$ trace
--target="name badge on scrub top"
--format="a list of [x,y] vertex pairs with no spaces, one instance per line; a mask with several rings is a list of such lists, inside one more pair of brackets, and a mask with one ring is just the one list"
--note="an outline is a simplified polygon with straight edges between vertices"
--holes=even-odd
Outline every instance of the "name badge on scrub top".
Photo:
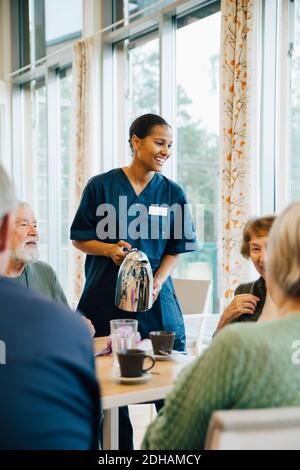
[[167,216],[168,214],[168,208],[166,207],[150,206],[149,209],[149,215],[163,216]]

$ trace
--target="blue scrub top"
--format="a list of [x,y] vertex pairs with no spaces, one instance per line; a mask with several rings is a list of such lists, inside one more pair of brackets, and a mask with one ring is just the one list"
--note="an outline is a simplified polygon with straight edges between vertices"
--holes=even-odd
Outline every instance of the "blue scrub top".
[[[152,266],[153,272],[157,270],[164,255],[168,254],[173,255],[197,250],[194,228],[184,192],[178,185],[159,173],[155,173],[153,177],[141,194],[137,196],[131,184],[123,170],[119,168],[96,176],[91,179],[84,190],[80,204],[71,227],[71,239],[80,241],[87,240],[98,240],[109,243],[116,243],[121,239],[131,244],[132,248],[136,248],[146,253]],[[147,312],[132,313],[121,311],[114,306],[114,295],[119,266],[115,266],[112,260],[108,257],[87,255],[85,265],[86,282],[78,307],[94,324],[97,336],[109,335],[109,319],[130,317],[137,318],[142,337],[147,337],[150,330],[159,329],[172,330],[176,332],[177,349],[184,349],[184,327],[181,312],[170,276],[163,286],[157,300]],[[166,204],[168,217],[154,214],[155,210],[149,209],[150,206],[161,206]],[[108,224],[108,214],[116,223]],[[171,220],[169,226],[166,225],[167,220]],[[141,232],[137,239],[136,232]],[[130,231],[136,227],[135,233]]]

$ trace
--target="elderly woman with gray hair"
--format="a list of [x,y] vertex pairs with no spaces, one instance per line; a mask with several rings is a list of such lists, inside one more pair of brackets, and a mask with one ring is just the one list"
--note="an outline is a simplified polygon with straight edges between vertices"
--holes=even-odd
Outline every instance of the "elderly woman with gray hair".
[[165,401],[165,405],[153,423],[149,426],[143,442],[143,449],[200,449],[204,447],[208,425],[212,414],[215,410],[238,409],[253,409],[290,406],[300,406],[300,366],[296,360],[300,351],[295,350],[295,345],[299,345],[300,335],[300,202],[288,207],[274,223],[269,236],[266,265],[266,281],[268,289],[278,308],[278,318],[267,322],[245,324],[237,324],[229,326],[219,333],[208,350],[181,373],[172,391]]
[[277,309],[266,287],[265,278],[266,274],[265,267],[265,254],[267,247],[269,233],[275,219],[274,214],[269,216],[255,217],[249,219],[244,228],[241,250],[241,253],[245,259],[249,259],[260,276],[260,277],[253,282],[241,284],[236,288],[233,299],[224,311],[219,321],[216,332],[217,332],[225,326],[229,324],[237,322],[266,321],[275,318],[277,313]]

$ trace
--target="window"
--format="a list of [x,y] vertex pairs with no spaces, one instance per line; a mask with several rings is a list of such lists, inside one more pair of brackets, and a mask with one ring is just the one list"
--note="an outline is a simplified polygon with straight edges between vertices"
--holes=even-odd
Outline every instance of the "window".
[[291,126],[290,133],[291,138],[290,157],[290,196],[292,200],[300,199],[300,90],[299,86],[300,74],[300,1],[296,0],[293,13],[295,16],[292,20],[295,26],[294,35],[294,43],[293,54],[291,64],[291,101],[290,122]]
[[128,144],[128,130],[132,121],[140,115],[148,113],[159,113],[160,105],[160,70],[159,47],[159,40],[156,32],[134,40],[127,39],[117,44],[115,48],[116,60],[117,67],[115,75],[116,79],[116,88],[119,92],[115,114],[118,118],[118,129],[115,129],[116,135],[116,153],[118,157],[115,164],[120,164],[123,159],[124,164],[129,162],[131,158],[131,150]]
[[124,11],[126,15],[127,16],[136,13],[140,10],[144,9],[152,4],[157,2],[157,0],[128,0],[124,2]]
[[[217,229],[219,137],[219,66],[221,17],[219,0],[200,8],[202,2],[199,1],[198,8],[185,14],[181,4],[180,12],[177,7],[167,9],[150,22],[151,13],[142,20],[129,22],[130,26],[112,33],[113,49],[115,53],[115,118],[115,166],[128,163],[130,151],[127,142],[129,125],[136,117],[147,112],[162,113],[165,118],[174,123],[176,147],[170,166],[165,170],[166,175],[177,180],[186,192],[190,204],[194,207],[200,204],[204,204],[204,245],[199,252],[181,256],[176,275],[182,277],[214,280],[213,305],[214,311],[218,311],[217,270]],[[205,44],[191,60],[191,52],[197,44]],[[176,71],[176,83],[171,83],[174,75],[171,70]],[[165,3],[161,2],[160,8],[164,11]],[[124,156],[124,148],[129,149]],[[174,172],[174,161],[177,168]]]
[[[122,0],[102,3],[102,22],[107,26],[110,19],[119,20],[125,18],[123,23],[102,32],[101,75],[102,118],[99,125],[101,158],[93,165],[104,170],[130,162],[130,150],[127,142],[129,125],[137,116],[149,112],[161,114],[174,125],[175,141],[172,163],[166,165],[166,174],[179,182],[184,189],[191,204],[204,204],[205,233],[204,246],[200,252],[184,256],[178,268],[179,274],[187,277],[208,278],[214,281],[214,310],[217,304],[217,257],[216,240],[218,152],[218,86],[220,35],[220,1],[156,1]],[[31,0],[20,2],[12,1],[15,11],[14,19],[23,5],[19,32],[27,41],[21,41],[24,47],[18,51],[15,69],[50,54],[43,63],[39,63],[26,74],[14,77],[14,89],[20,87],[22,99],[21,107],[13,106],[13,120],[22,115],[19,140],[21,149],[20,166],[29,178],[22,177],[24,184],[23,197],[35,204],[41,235],[42,256],[54,267],[65,290],[68,283],[68,236],[70,221],[69,209],[71,161],[70,138],[71,129],[72,49],[65,49],[81,34],[82,24],[81,8],[87,16],[93,10],[89,2],[78,0]],[[191,53],[196,47],[198,52],[191,61]],[[149,6],[142,14],[128,18]],[[72,15],[64,13],[72,9]],[[35,191],[30,194],[31,185]],[[198,48],[198,43],[206,46]]]
[[49,71],[45,77],[25,83],[20,88],[22,99],[22,133],[23,137],[21,142],[22,164],[20,171],[23,176],[23,191],[22,198],[33,205],[37,217],[40,240],[39,245],[40,259],[49,262],[56,271],[63,287],[67,294],[68,282],[68,264],[70,213],[69,208],[71,195],[70,190],[71,156],[71,114],[72,72],[70,68]]
[[128,44],[129,56],[129,82],[128,105],[128,129],[130,124],[134,119],[143,114],[150,113],[158,114],[160,106],[159,103],[159,75],[160,71],[159,64],[159,40],[157,38],[152,40],[137,42],[133,42]]
[[16,70],[45,57],[59,47],[61,47],[61,43],[72,42],[73,40],[81,37],[82,23],[82,0],[26,0],[22,1],[12,0],[10,5],[11,9],[13,56],[13,70]]
[[[219,127],[219,65],[221,17],[218,3],[208,10],[203,9],[199,12],[181,19],[177,22],[176,45],[177,108],[177,168],[178,182],[184,189],[193,208],[198,204],[204,204],[204,243],[200,251],[182,256],[177,271],[180,276],[187,278],[210,279],[214,281],[213,304],[214,311],[218,311],[217,296],[217,255],[218,187],[219,183],[218,170],[219,151],[218,147]],[[198,43],[206,46],[200,48],[192,61],[190,52]]]
[[262,26],[263,37],[262,66],[261,112],[260,133],[260,175],[261,214],[280,212],[290,201],[300,198],[300,163],[299,156],[300,142],[299,138],[300,124],[300,96],[299,92],[300,48],[300,9],[299,0],[278,1],[264,0],[263,5]]
[[14,133],[14,176],[19,197],[33,205],[37,216],[40,239],[40,259],[49,262],[56,272],[64,290],[68,296],[70,204],[72,195],[70,180],[71,168],[72,66],[72,42],[81,36],[83,0],[11,0],[10,5],[12,27],[11,31],[13,48],[13,71],[28,65],[28,70],[19,72],[12,78],[13,92],[12,116]]
[[[136,15],[134,18],[130,18],[130,16],[138,14],[142,10],[147,9],[146,11],[141,13],[142,14],[137,17],[146,16],[171,3],[174,0],[113,0],[113,22],[116,22],[124,18],[129,18],[129,22],[136,20]],[[153,6],[153,8],[150,7]]]
[[81,36],[82,22],[82,0],[45,0],[45,37],[46,45],[49,46],[68,40],[80,37]]

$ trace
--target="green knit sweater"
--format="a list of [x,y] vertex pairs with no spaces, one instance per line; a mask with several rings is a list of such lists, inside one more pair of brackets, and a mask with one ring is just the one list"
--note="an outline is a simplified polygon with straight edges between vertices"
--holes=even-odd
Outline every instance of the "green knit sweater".
[[214,410],[264,408],[286,406],[300,406],[300,364],[296,364],[294,359],[300,356],[293,341],[300,340],[300,314],[293,313],[278,320],[264,323],[226,326],[215,338],[210,348],[183,371],[178,378],[174,388],[167,398],[164,407],[147,431],[142,445],[143,449],[203,449],[209,421]]

